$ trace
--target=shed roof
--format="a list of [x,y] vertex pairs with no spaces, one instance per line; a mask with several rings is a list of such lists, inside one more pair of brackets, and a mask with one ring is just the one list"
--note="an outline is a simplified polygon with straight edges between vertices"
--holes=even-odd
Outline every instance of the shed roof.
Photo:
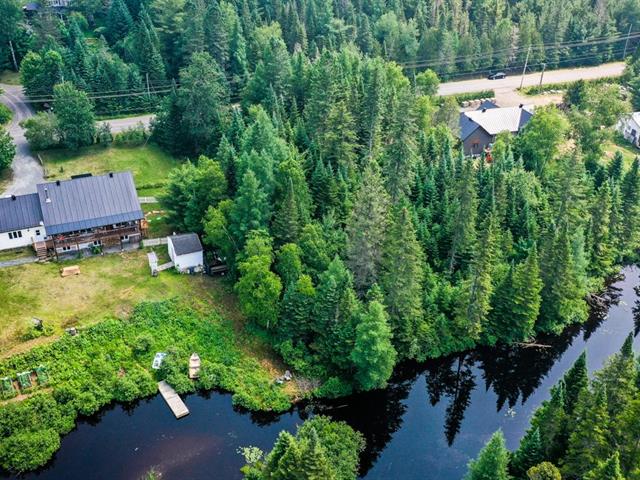
[[61,181],[38,184],[37,189],[41,210],[48,234],[57,234],[124,222],[139,220],[144,217],[138,198],[131,172],[126,171],[96,176],[90,176]]
[[43,219],[38,197],[36,193],[31,194],[8,197],[0,199],[0,232],[7,232],[34,227],[41,225]]
[[525,106],[521,107],[490,108],[473,111],[463,112],[460,117],[461,138],[464,140],[479,126],[483,128],[489,135],[496,135],[501,132],[506,131],[514,133],[518,132],[530,119],[533,115],[529,107]]
[[188,233],[186,234],[174,235],[168,237],[168,241],[172,243],[174,250],[176,255],[183,255],[203,251],[202,245],[198,236],[196,233]]

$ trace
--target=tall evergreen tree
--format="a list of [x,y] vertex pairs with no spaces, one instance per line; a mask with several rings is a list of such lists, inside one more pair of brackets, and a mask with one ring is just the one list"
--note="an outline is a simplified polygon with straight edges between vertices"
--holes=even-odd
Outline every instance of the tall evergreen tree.
[[509,480],[508,468],[509,453],[505,446],[505,440],[501,431],[497,431],[491,438],[479,454],[476,460],[473,460],[469,463],[468,472],[464,480]]

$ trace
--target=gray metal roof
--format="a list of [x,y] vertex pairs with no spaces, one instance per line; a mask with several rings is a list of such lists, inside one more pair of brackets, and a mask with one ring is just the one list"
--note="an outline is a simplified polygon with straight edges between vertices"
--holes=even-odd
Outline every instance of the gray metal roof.
[[[527,107],[507,107],[505,108],[495,108],[465,112],[462,115],[467,117],[480,126],[490,135],[496,135],[501,132],[506,131],[517,133],[529,120],[533,116]],[[461,115],[461,129],[465,121]]]
[[173,235],[168,237],[168,241],[172,243],[176,255],[183,255],[203,251],[202,245],[199,238],[197,234],[193,233],[189,233],[187,234]]
[[127,171],[97,176],[92,176],[54,182],[50,182],[37,185],[37,192],[47,233],[51,235],[142,219],[144,215],[141,209],[131,172]]
[[7,232],[40,226],[43,219],[37,193],[3,198],[0,199],[0,232]]
[[460,130],[460,137],[463,142],[477,129],[481,126],[472,119],[466,115],[467,111],[460,114],[459,122]]

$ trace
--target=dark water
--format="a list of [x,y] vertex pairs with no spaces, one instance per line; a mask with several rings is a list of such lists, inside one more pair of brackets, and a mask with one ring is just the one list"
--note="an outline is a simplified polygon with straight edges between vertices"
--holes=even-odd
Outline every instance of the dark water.
[[560,378],[585,348],[588,352],[589,369],[593,371],[601,367],[606,358],[618,350],[629,332],[639,330],[640,301],[634,289],[640,282],[640,268],[629,267],[624,270],[625,279],[615,282],[606,294],[611,306],[594,313],[587,324],[573,328],[558,337],[541,339],[549,348],[483,349],[426,364],[402,366],[386,390],[359,395],[333,402],[305,405],[283,415],[260,415],[234,410],[229,394],[191,395],[184,399],[192,414],[176,421],[159,395],[129,407],[115,405],[91,420],[81,421],[73,432],[63,438],[61,448],[52,462],[42,471],[20,477],[28,479],[136,479],[153,466],[163,474],[162,479],[241,479],[239,469],[244,462],[237,452],[239,446],[254,445],[268,451],[280,429],[292,430],[312,413],[323,413],[347,422],[365,435],[368,447],[362,458],[362,475],[368,479],[460,480],[466,470],[466,465],[495,430],[503,429],[509,448],[515,448],[525,431],[532,412],[548,395],[549,388]]

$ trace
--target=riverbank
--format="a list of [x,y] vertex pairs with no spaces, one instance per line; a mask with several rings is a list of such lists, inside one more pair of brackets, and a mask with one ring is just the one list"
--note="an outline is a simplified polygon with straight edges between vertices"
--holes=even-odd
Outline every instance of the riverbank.
[[[41,384],[33,379],[31,388],[21,388],[19,393],[29,397],[19,402],[8,401],[16,393],[5,388],[5,400],[0,407],[0,465],[7,470],[24,472],[45,464],[60,446],[60,436],[72,430],[78,417],[92,415],[113,401],[125,403],[156,394],[158,380],[165,379],[181,394],[218,388],[232,392],[234,405],[257,411],[283,411],[289,409],[296,393],[292,385],[282,386],[274,384],[274,372],[266,365],[244,351],[235,334],[233,322],[213,312],[205,315],[177,301],[141,303],[127,320],[109,319],[79,332],[78,336],[65,336],[50,345],[42,346],[0,362],[0,377],[16,378],[18,373],[44,367],[49,380]],[[187,376],[188,358],[195,350],[203,360],[200,378],[193,383]],[[151,365],[156,352],[168,352],[161,370],[153,371]]]

